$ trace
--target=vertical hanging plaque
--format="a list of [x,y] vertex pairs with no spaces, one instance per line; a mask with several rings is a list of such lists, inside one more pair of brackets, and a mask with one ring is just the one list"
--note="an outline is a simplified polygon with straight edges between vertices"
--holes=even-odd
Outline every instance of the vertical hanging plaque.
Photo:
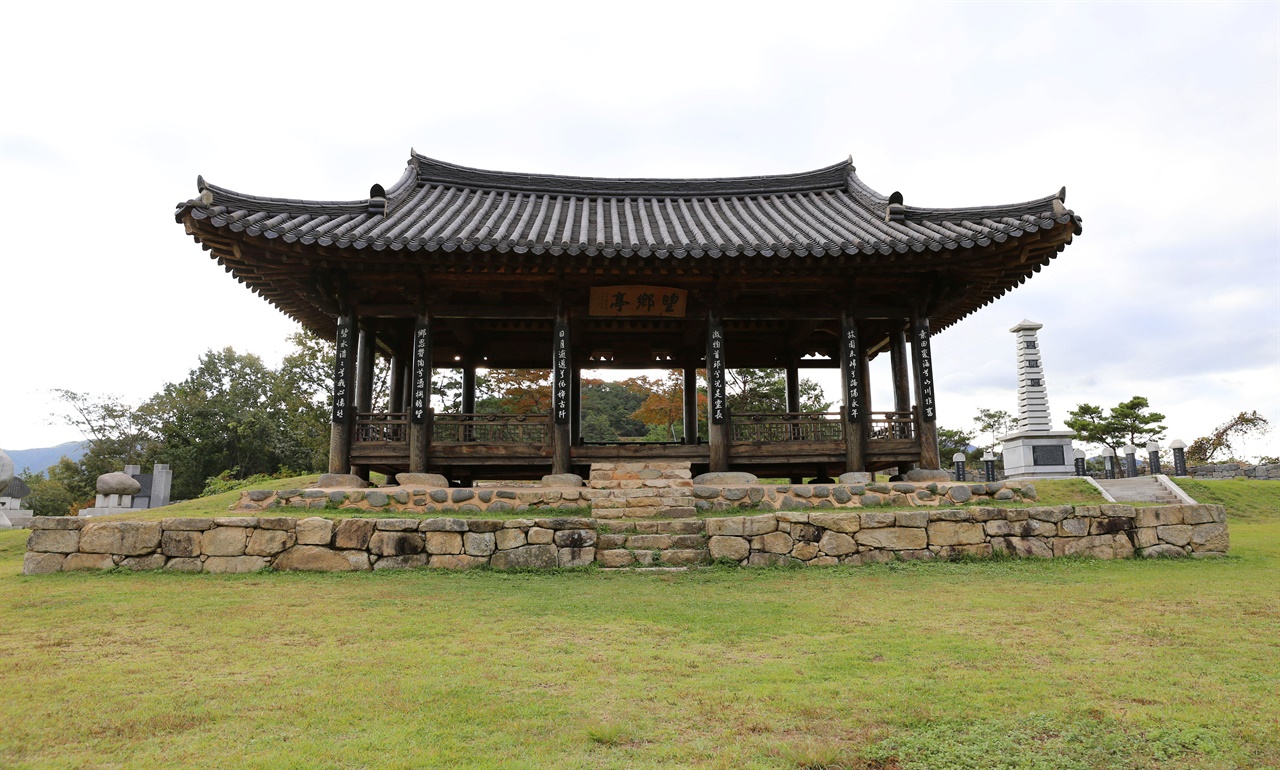
[[863,386],[862,380],[861,353],[856,322],[852,319],[845,316],[842,323],[843,344],[841,359],[844,368],[845,398],[847,420],[851,423],[859,423],[863,421],[861,394]]
[[554,331],[553,404],[554,422],[558,424],[570,424],[570,386],[571,370],[569,326],[567,316],[557,316]]
[[335,362],[332,407],[332,423],[345,423],[349,417],[353,391],[352,374],[352,359],[355,334],[354,319],[349,315],[339,316],[335,339]]
[[923,422],[936,422],[936,407],[934,395],[934,381],[932,369],[929,323],[927,318],[919,318],[913,324],[914,349],[918,374],[919,390],[918,394]]
[[430,395],[431,346],[429,321],[425,317],[419,319],[415,327],[413,341],[413,358],[410,412],[411,421],[415,424],[425,424]]
[[707,351],[708,407],[710,422],[714,424],[725,424],[727,415],[726,380],[723,327],[719,319],[713,316],[709,318]]

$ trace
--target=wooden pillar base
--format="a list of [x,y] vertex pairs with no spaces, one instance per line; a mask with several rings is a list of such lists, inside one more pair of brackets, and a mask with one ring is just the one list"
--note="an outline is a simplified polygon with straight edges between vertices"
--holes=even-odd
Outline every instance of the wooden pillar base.
[[714,472],[721,472],[729,470],[729,446],[730,426],[728,420],[721,424],[710,423],[709,428],[709,471]]

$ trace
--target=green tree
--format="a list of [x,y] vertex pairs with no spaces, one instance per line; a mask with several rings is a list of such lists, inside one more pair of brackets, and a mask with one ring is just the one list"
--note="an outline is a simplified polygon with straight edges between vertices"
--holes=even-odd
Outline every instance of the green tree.
[[1076,434],[1076,438],[1082,442],[1101,445],[1114,451],[1118,457],[1123,456],[1123,447],[1128,442],[1140,448],[1149,441],[1158,440],[1166,429],[1160,422],[1165,419],[1164,415],[1147,411],[1150,402],[1144,397],[1136,396],[1104,412],[1102,407],[1089,404],[1079,404],[1075,410],[1069,411],[1065,425]]
[[[754,413],[781,413],[786,411],[786,395],[785,372],[780,369],[730,369],[726,381],[727,399],[731,414]],[[799,403],[801,412],[824,412],[830,409],[832,402],[827,400],[821,387],[817,382],[803,377],[800,381]]]
[[1212,462],[1220,451],[1226,454],[1225,460],[1234,459],[1234,442],[1256,435],[1263,435],[1270,431],[1270,422],[1255,410],[1250,412],[1241,412],[1226,422],[1216,427],[1209,435],[1195,439],[1186,451],[1187,462],[1191,464],[1206,464]]
[[47,479],[43,473],[34,473],[24,470],[20,476],[30,489],[30,493],[23,498],[23,505],[36,516],[66,516],[73,512],[77,502],[76,496],[61,482]]
[[979,462],[982,452],[981,448],[970,449],[974,438],[973,434],[961,430],[939,427],[938,432],[939,452],[944,466],[950,467],[953,455],[958,452],[963,453],[969,462]]
[[[581,409],[583,424],[583,437],[589,441],[607,441],[644,436],[648,431],[646,424],[632,415],[642,406],[651,390],[647,378],[639,377],[620,381],[609,381],[587,378],[581,384]],[[589,433],[588,426],[595,426]]]
[[1016,430],[1018,425],[1018,419],[1008,411],[979,408],[977,416],[972,420],[976,423],[978,433],[990,435],[991,442],[982,448],[986,449],[992,449],[1000,443],[1000,438]]

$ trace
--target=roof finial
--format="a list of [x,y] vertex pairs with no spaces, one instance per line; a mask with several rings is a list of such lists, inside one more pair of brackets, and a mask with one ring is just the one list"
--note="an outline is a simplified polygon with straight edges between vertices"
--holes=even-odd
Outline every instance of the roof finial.
[[899,191],[895,191],[889,196],[885,214],[885,221],[890,222],[902,222],[905,218],[905,209],[903,203],[903,194]]
[[382,185],[376,183],[371,186],[367,212],[372,215],[385,215],[387,208],[386,192]]

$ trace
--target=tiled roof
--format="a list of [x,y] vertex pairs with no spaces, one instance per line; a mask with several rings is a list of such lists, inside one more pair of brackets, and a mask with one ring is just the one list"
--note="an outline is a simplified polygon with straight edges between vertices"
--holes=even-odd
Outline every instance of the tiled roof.
[[802,174],[710,179],[607,179],[509,173],[466,168],[431,159],[414,152],[403,177],[385,191],[376,184],[368,199],[343,202],[307,201],[244,195],[197,180],[201,196],[178,205],[177,221],[185,215],[255,237],[355,249],[461,252],[477,251],[655,257],[786,256],[907,253],[985,246],[1068,223],[1079,234],[1081,220],[1064,206],[1065,192],[1013,205],[953,209],[904,206],[900,195],[883,196],[861,183],[850,160]]

